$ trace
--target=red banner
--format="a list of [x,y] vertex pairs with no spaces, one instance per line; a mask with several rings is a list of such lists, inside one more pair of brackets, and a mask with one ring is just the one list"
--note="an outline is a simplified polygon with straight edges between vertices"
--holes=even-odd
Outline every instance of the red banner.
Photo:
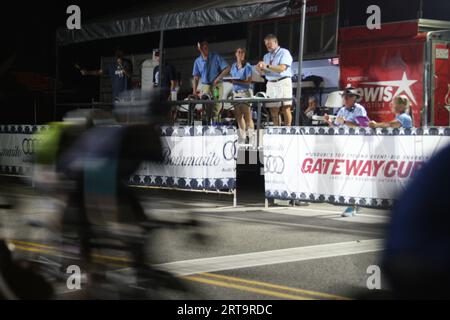
[[435,90],[434,91],[435,96],[434,99],[434,125],[439,126],[449,126],[449,112],[446,108],[446,106],[450,106],[450,53],[450,44],[441,43],[436,45],[434,49],[436,58],[435,62],[434,79]]
[[341,66],[340,83],[342,88],[351,85],[357,88],[362,97],[360,103],[366,107],[370,119],[377,121],[392,121],[394,117],[390,104],[396,95],[406,95],[411,102],[412,115],[415,126],[420,126],[420,111],[423,106],[424,42],[416,38],[392,43],[387,43],[382,41],[362,43],[358,46],[346,46],[344,42],[340,47],[340,62]]
[[417,20],[412,21],[391,23],[382,24],[381,29],[369,30],[366,26],[360,27],[355,27],[341,28],[339,31],[339,40],[346,43],[350,42],[367,41],[371,41],[383,39],[384,40],[388,39],[411,38],[417,36],[419,32],[419,25]]

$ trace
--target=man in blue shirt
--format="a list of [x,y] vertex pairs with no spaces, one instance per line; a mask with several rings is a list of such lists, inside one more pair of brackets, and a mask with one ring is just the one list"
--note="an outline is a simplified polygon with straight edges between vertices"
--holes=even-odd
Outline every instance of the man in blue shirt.
[[351,87],[347,87],[342,94],[344,106],[337,112],[336,118],[334,122],[331,121],[329,116],[325,115],[325,120],[330,126],[335,127],[345,126],[350,127],[367,127],[369,122],[365,108],[361,105],[355,102],[360,96],[357,90]]
[[[226,61],[218,54],[209,51],[208,41],[203,41],[198,43],[198,49],[201,55],[194,61],[193,74],[193,95],[206,94],[213,96],[213,91],[216,86],[219,90],[219,97],[222,98],[223,89],[222,78],[230,72],[230,67]],[[205,106],[206,115],[208,122],[215,121],[219,121],[220,116],[221,104],[211,104]],[[197,92],[200,79],[202,83],[202,87],[201,92]]]
[[88,71],[84,69],[80,70],[82,75],[95,75],[93,76],[107,75],[111,78],[112,93],[112,101],[114,102],[118,100],[121,93],[132,88],[131,83],[132,67],[131,62],[125,59],[122,50],[117,50],[115,54],[115,61],[109,64],[106,68],[92,71]]
[[[264,75],[267,81],[266,95],[270,98],[288,98],[292,99],[292,72],[291,67],[293,60],[289,50],[279,47],[277,36],[270,34],[265,37],[264,41],[268,52],[261,61],[257,64],[256,69],[263,77]],[[291,101],[287,101],[280,103],[271,103],[266,105],[270,110],[273,123],[276,127],[280,125],[280,121],[279,114],[281,105],[285,125],[289,127],[292,123]]]

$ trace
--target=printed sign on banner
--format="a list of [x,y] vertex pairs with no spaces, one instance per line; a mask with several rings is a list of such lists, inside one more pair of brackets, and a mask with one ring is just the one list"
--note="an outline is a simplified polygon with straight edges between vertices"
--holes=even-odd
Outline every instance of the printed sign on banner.
[[45,126],[34,127],[25,125],[2,125],[0,129],[0,173],[3,174],[25,176],[30,175],[32,170],[32,156],[33,156],[36,143],[36,139],[33,137],[32,132]]
[[[307,2],[306,13],[307,17],[313,16],[328,15],[336,13],[337,7],[336,0],[310,0]],[[293,0],[291,6],[292,14],[301,14],[301,10],[303,2],[298,0]]]
[[[217,126],[213,127],[200,126],[196,127],[162,127],[162,137],[164,161],[160,164],[150,163],[144,163],[135,175],[130,178],[130,184],[142,186],[157,186],[161,187],[206,190],[234,190],[236,185],[237,134],[236,127]],[[7,125],[0,127],[0,174],[10,174],[24,176],[31,176],[33,165],[32,161],[36,140],[33,136],[34,132],[41,130],[44,126]]]
[[162,132],[163,153],[164,159],[162,164],[144,163],[131,180],[133,184],[174,188],[220,190],[234,190],[236,178],[237,134],[235,127],[199,127],[163,127]]
[[264,139],[264,161],[266,196],[267,198],[310,200],[345,204],[356,203],[361,205],[380,206],[388,207],[405,187],[409,180],[433,154],[450,142],[450,128],[429,129],[435,134],[419,134],[417,130],[408,131],[398,130],[375,131],[371,129],[336,134],[339,131],[328,128],[293,128],[289,130],[273,128],[267,130]]

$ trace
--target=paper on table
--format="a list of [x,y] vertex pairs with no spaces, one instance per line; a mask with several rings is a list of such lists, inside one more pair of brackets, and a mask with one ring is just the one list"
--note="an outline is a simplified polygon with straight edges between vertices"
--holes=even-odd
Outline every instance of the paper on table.
[[237,77],[223,77],[222,81],[223,80],[224,81],[239,80],[241,79]]
[[[313,115],[312,119],[314,120],[323,121],[325,120],[325,117],[324,116],[314,115]],[[336,119],[336,116],[330,115],[329,114],[329,118],[332,122],[333,121]]]

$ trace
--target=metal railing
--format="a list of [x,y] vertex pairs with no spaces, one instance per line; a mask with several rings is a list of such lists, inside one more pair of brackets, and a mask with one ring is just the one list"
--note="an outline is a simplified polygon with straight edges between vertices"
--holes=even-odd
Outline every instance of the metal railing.
[[[168,104],[172,106],[177,106],[188,105],[188,125],[194,125],[194,113],[196,105],[200,104],[204,105],[222,104],[221,113],[224,109],[225,104],[230,104],[233,106],[239,104],[248,104],[252,107],[256,109],[257,113],[256,124],[256,130],[262,129],[261,128],[262,110],[267,104],[272,103],[279,103],[291,101],[293,106],[295,106],[295,98],[241,98],[237,99],[228,99],[206,100],[184,100],[168,101]],[[257,147],[260,143],[260,138],[258,133],[257,136]],[[295,112],[299,112],[299,108],[295,108]]]

